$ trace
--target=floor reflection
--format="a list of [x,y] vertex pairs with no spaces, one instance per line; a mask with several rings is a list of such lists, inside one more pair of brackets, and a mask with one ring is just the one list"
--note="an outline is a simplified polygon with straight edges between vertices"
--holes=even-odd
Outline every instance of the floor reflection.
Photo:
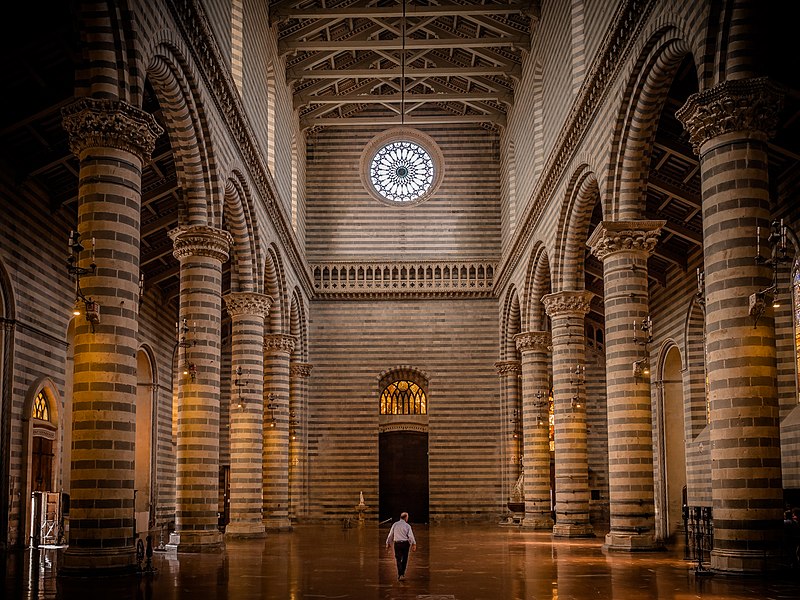
[[767,578],[695,577],[693,565],[683,560],[683,548],[673,548],[661,553],[631,555],[602,552],[602,539],[552,540],[550,534],[489,526],[443,525],[428,527],[414,524],[419,550],[411,554],[405,581],[398,582],[393,554],[383,546],[388,529],[373,527],[348,529],[332,526],[298,526],[294,532],[275,534],[258,541],[229,541],[223,554],[170,555],[155,552],[153,561],[157,574],[114,578],[62,578],[56,576],[61,549],[50,549],[0,554],[3,599],[153,600],[346,599],[371,600],[467,600],[675,599],[736,600],[771,598],[775,600],[800,598],[798,571]]

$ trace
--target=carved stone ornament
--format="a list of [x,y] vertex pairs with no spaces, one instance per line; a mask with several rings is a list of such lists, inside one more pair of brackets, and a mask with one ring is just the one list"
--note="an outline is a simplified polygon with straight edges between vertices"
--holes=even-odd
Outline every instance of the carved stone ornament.
[[121,101],[85,97],[62,109],[62,120],[64,128],[68,132],[70,150],[79,158],[82,151],[88,148],[100,148],[107,147],[121,149],[135,154],[144,162],[149,158],[154,149],[156,140],[164,131],[151,114]]
[[300,377],[306,378],[310,376],[313,367],[310,363],[292,362],[290,364],[290,375]]
[[544,305],[546,313],[551,317],[567,314],[574,314],[582,316],[589,312],[591,300],[594,295],[592,292],[585,290],[579,291],[563,291],[546,295],[541,298]]
[[765,78],[725,81],[709,89],[691,95],[683,107],[676,112],[676,116],[682,123],[690,135],[690,140],[694,152],[699,155],[701,147],[708,141],[727,133],[744,132],[760,133],[766,138],[774,136],[779,114],[783,104],[784,93],[782,88]]
[[254,315],[264,317],[268,315],[273,300],[271,296],[252,292],[231,292],[223,297],[228,312],[232,317],[240,315]]
[[294,350],[296,342],[296,338],[293,336],[281,334],[267,334],[264,338],[264,350],[270,352],[283,352],[289,355]]
[[204,256],[216,259],[223,263],[227,261],[233,241],[231,234],[226,231],[207,226],[192,226],[188,227],[178,227],[168,232],[174,244],[173,256],[178,259],[190,256]]
[[587,242],[596,258],[603,260],[612,253],[620,251],[639,251],[649,256],[653,253],[662,229],[667,222],[663,220],[653,221],[603,221],[592,233]]
[[520,361],[513,360],[509,361],[499,361],[494,364],[495,367],[499,376],[505,376],[520,373],[521,371],[521,365]]
[[520,333],[514,336],[516,347],[520,352],[532,351],[545,353],[551,351],[552,345],[551,336],[549,332],[543,331],[530,331]]

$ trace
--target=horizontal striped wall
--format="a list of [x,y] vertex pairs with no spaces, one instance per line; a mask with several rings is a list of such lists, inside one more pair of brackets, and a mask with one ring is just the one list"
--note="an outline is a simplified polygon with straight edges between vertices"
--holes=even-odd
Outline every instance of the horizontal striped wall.
[[444,181],[432,197],[415,206],[395,208],[379,202],[371,197],[362,185],[359,169],[362,150],[380,130],[360,130],[330,129],[309,135],[307,142],[306,178],[307,211],[306,218],[307,255],[311,261],[370,256],[420,258],[445,255],[485,258],[498,256],[500,247],[500,213],[499,142],[497,133],[475,126],[452,128],[427,126],[418,128],[434,139],[444,155]]
[[406,364],[428,374],[430,520],[498,518],[506,499],[501,498],[500,449],[500,382],[493,363],[497,360],[498,336],[496,323],[497,303],[493,299],[461,300],[314,301],[311,307],[310,362],[314,367],[308,382],[309,468],[309,516],[311,520],[350,517],[361,490],[374,518],[378,512],[378,448],[379,402],[378,378],[382,372]]

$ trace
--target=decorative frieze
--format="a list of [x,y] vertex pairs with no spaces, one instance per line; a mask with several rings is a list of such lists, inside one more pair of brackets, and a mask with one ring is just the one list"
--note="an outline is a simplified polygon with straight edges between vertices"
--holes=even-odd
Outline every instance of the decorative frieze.
[[711,88],[691,95],[683,107],[676,112],[676,116],[683,124],[690,135],[690,140],[694,152],[699,155],[701,147],[708,141],[727,133],[738,132],[748,132],[762,135],[765,139],[774,135],[779,113],[783,105],[784,91],[766,77],[749,79],[725,81]]
[[174,256],[178,259],[189,256],[204,256],[216,259],[223,263],[228,260],[230,248],[233,242],[231,234],[226,231],[207,226],[193,226],[189,227],[178,227],[168,232],[170,237],[174,242]]
[[291,354],[295,348],[296,338],[293,336],[281,334],[269,334],[264,336],[264,350],[271,353],[284,352],[282,353]]
[[514,360],[510,360],[508,361],[499,361],[494,363],[498,375],[502,377],[505,376],[519,374],[521,371],[521,365],[520,361]]
[[69,135],[70,150],[78,157],[84,149],[97,147],[116,148],[130,152],[138,156],[144,163],[153,152],[156,140],[164,131],[151,114],[130,105],[122,101],[84,97],[62,109],[63,126]]
[[565,314],[577,314],[582,316],[587,314],[590,310],[591,299],[595,296],[592,292],[585,290],[579,291],[564,291],[550,294],[543,296],[542,300],[546,313],[551,317],[559,316]]
[[268,315],[273,300],[271,296],[252,292],[231,292],[223,297],[228,312],[230,316],[247,315],[254,315],[264,317]]
[[533,351],[546,353],[551,351],[552,345],[551,336],[549,332],[543,331],[530,331],[520,333],[514,336],[516,347],[520,352]]
[[601,261],[612,253],[622,251],[639,251],[648,255],[652,255],[663,227],[667,222],[663,220],[654,221],[604,221],[600,223],[588,239],[587,244]]

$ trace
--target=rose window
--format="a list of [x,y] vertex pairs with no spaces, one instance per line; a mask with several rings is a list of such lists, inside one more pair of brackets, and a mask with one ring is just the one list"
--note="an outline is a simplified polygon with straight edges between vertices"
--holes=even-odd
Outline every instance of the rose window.
[[387,200],[400,203],[412,202],[423,196],[430,190],[434,180],[434,163],[428,152],[422,146],[410,141],[393,141],[381,147],[376,153],[372,160],[369,171],[371,183],[377,193]]

